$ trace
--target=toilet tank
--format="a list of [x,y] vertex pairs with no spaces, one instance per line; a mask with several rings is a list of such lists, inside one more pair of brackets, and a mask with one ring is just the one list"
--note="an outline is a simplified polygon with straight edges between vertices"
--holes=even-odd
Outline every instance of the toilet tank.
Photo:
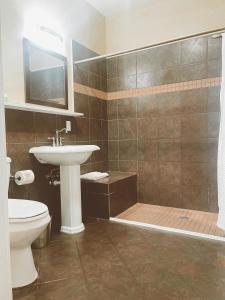
[[9,187],[10,174],[10,170],[11,160],[8,156],[7,158],[7,172],[8,186]]

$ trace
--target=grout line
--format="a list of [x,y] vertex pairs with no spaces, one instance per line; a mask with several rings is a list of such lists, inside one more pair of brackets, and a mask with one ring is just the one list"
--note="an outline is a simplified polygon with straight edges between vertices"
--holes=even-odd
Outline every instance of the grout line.
[[[126,268],[128,272],[137,286],[138,286],[139,289],[141,289],[141,287],[140,283],[129,267],[129,263],[128,265],[127,263],[123,258],[120,253],[120,252],[117,247],[114,243],[110,236],[106,233],[107,238],[110,242],[112,246],[115,250],[119,258],[123,264]],[[144,296],[144,292],[142,290],[143,295],[141,296]]]
[[89,286],[87,277],[84,267],[82,260],[82,258],[80,252],[78,243],[76,239],[74,241],[75,243],[78,255],[78,260],[79,258],[80,265],[84,278],[85,284],[89,295],[90,297],[91,293]]
[[112,218],[111,216],[110,221],[117,223],[121,223],[124,224],[137,226],[140,227],[148,228],[160,230],[168,232],[181,234],[189,236],[197,237],[205,239],[209,239],[212,240],[225,242],[225,237],[222,237],[209,234],[201,233],[185,230],[174,228],[157,225],[140,222],[134,221],[124,220],[117,218]]
[[67,277],[58,279],[48,280],[50,281],[37,282],[36,287],[41,287],[43,285],[54,283],[58,282],[63,281],[69,280],[75,278],[74,276],[71,276]]

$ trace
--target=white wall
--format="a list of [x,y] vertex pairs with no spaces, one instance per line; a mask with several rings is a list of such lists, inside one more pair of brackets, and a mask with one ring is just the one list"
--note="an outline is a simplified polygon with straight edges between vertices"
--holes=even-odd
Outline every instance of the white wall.
[[139,9],[127,11],[120,14],[114,15],[106,18],[106,52],[111,53],[138,48],[168,40],[214,29],[225,27],[225,0],[151,0],[148,5]]
[[[59,25],[62,31],[65,42],[65,53],[68,59],[69,102],[71,110],[73,107],[73,84],[72,61],[72,39],[76,40],[92,50],[101,54],[105,53],[105,18],[96,10],[84,0],[68,0],[64,1],[60,0],[1,0],[2,12],[2,41],[3,63],[3,73],[4,93],[7,94],[10,101],[19,102],[25,102],[24,85],[23,60],[22,41],[24,30],[25,17],[28,12],[36,8],[43,11],[48,15],[59,21]],[[40,25],[46,26],[44,23]]]
[[5,131],[5,118],[4,107],[2,99],[3,99],[2,76],[2,71],[1,48],[0,51],[0,214],[1,212],[0,219],[0,235],[1,239],[0,246],[0,299],[10,300],[12,299],[11,278],[10,255],[9,229],[8,216],[8,188],[6,174],[7,174],[6,169],[6,154]]

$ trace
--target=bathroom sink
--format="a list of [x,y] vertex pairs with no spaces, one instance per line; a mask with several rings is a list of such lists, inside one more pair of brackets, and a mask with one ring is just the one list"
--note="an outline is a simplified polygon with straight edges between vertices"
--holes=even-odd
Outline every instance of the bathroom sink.
[[93,151],[101,150],[98,146],[94,145],[71,145],[67,146],[43,146],[31,148],[28,152],[33,154],[40,163],[56,165],[60,165],[60,182],[61,204],[61,232],[65,233],[70,234],[78,233],[84,230],[84,226],[82,222],[81,197],[80,167],[80,163],[81,164],[88,160]]
[[46,163],[54,165],[65,165],[63,166],[79,165],[85,162],[91,155],[93,151],[101,150],[98,146],[94,145],[70,145],[68,146],[53,147],[51,146],[44,146],[31,148],[29,152],[30,153],[34,154],[37,159],[40,163]]

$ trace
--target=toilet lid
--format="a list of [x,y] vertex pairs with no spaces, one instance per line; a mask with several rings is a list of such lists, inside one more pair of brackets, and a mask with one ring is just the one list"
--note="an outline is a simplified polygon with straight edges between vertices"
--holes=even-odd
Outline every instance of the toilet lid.
[[25,219],[35,217],[37,216],[45,213],[48,212],[48,208],[45,204],[35,201],[28,200],[14,199],[9,199],[8,202],[8,213],[9,219]]

